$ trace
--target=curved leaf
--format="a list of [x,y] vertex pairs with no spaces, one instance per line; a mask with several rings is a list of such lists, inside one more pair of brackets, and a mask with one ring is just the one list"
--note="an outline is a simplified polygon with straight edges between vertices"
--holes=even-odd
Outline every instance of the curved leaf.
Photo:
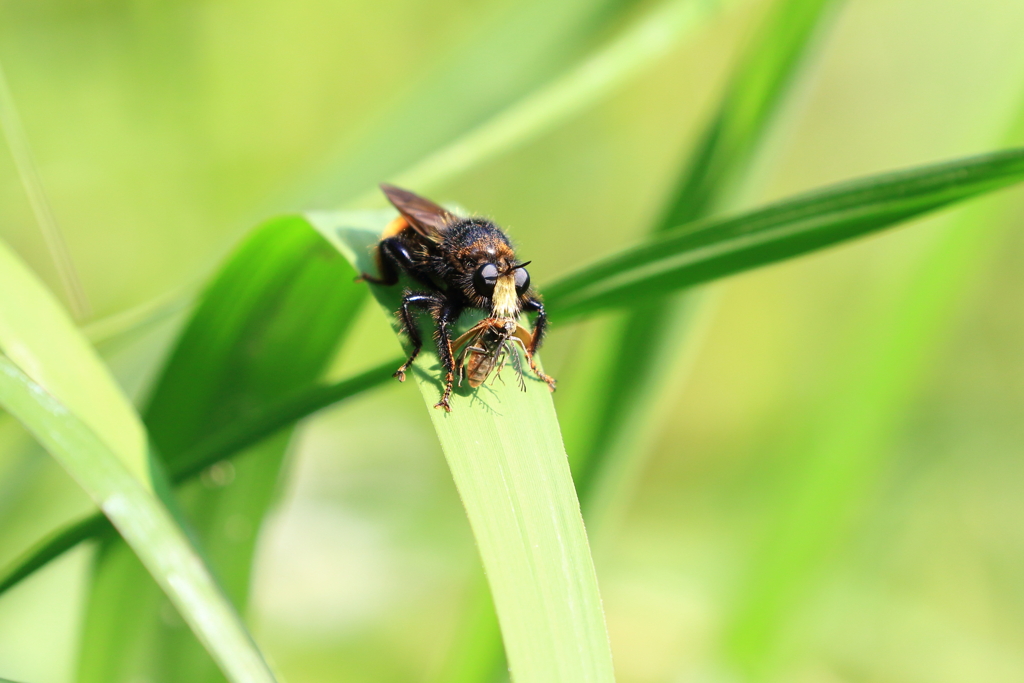
[[[513,679],[523,681],[613,681],[609,644],[593,565],[550,394],[542,381],[527,379],[527,390],[522,392],[514,381],[486,383],[473,392],[462,388],[453,396],[451,413],[432,409],[439,396],[437,355],[425,346],[410,374],[414,377],[424,398],[475,535],[495,603]],[[385,211],[311,215],[311,222],[360,269],[369,269],[370,248],[393,213]],[[397,306],[399,287],[373,287],[373,291],[388,317]]]
[[[988,273],[1015,222],[1007,212],[1008,201],[978,203],[938,228],[910,273],[871,314],[872,324],[858,329],[843,352],[845,369],[829,382],[829,388],[815,403],[812,433],[790,454],[795,464],[785,484],[760,547],[736,589],[732,609],[723,621],[723,663],[747,679],[770,679],[780,643],[820,569],[851,527],[853,518],[896,455],[891,441],[919,395],[927,374],[937,368],[938,357],[963,315],[979,284]],[[1024,135],[1024,109],[1018,109],[1015,124],[1005,138],[1007,144],[1019,144]]]
[[799,64],[828,13],[840,4],[840,0],[782,0],[774,5],[768,18],[744,55],[731,79],[717,112],[688,158],[655,232],[662,232],[720,211],[723,198],[735,192],[735,186],[741,183],[748,162],[755,152],[798,70]]
[[423,74],[370,123],[354,143],[343,149],[329,169],[319,172],[311,192],[308,180],[295,193],[304,205],[337,206],[444,146],[544,83],[548,74],[573,61],[617,12],[622,0],[528,0],[496,7],[484,21],[455,40],[435,68]]
[[122,393],[96,353],[81,336],[77,328],[54,298],[21,261],[4,245],[0,244],[0,290],[5,294],[0,299],[0,350],[25,373],[74,413],[97,435],[144,486],[151,489],[145,431],[134,409]]
[[[657,234],[718,212],[742,183],[746,171],[814,40],[839,0],[778,0],[749,44],[728,83],[718,109],[681,166],[678,177],[652,231]],[[605,382],[618,388],[614,394],[588,392],[576,402],[588,404],[574,411],[584,418],[568,424],[567,435],[572,448],[574,478],[586,511],[596,490],[628,488],[621,470],[637,469],[610,461],[640,456],[644,449],[636,448],[636,440],[651,420],[662,393],[681,344],[691,339],[693,323],[706,308],[704,297],[694,291],[677,300],[655,297],[634,303],[609,339],[603,367],[599,372]],[[590,524],[600,521],[592,514]]]
[[544,289],[549,310],[563,320],[601,309],[619,306],[812,251],[897,224],[936,209],[1024,180],[1024,148],[976,156],[857,180],[785,200],[739,216],[706,221],[682,227],[573,273]]
[[[144,416],[154,444],[172,478],[185,470],[195,471],[196,458],[188,453],[213,435],[245,425],[263,429],[263,435],[279,431],[247,422],[294,392],[311,389],[350,327],[366,295],[365,287],[356,284],[353,268],[300,216],[285,216],[265,222],[246,237],[205,290],[158,379]],[[143,569],[113,548],[100,556],[89,611],[79,680],[108,681],[130,668],[132,676],[193,683],[220,679],[212,662],[188,631],[168,625],[159,616],[157,587],[145,580]],[[276,492],[290,433],[286,431],[268,439],[251,439],[249,452],[233,468],[231,484],[220,487],[188,486],[178,493],[185,512],[228,596],[241,609],[246,603],[257,530]],[[102,652],[110,630],[124,634],[118,653]],[[127,640],[134,634],[152,632],[157,636],[135,646]],[[227,532],[241,524],[252,532],[242,535]]]
[[[602,528],[602,521],[614,516],[604,493],[629,489],[631,478],[627,473],[639,471],[642,448],[636,448],[638,436],[653,419],[669,376],[680,374],[672,369],[674,357],[693,355],[679,353],[680,338],[688,348],[693,346],[692,321],[704,318],[704,299],[693,292],[680,301],[650,300],[634,303],[612,334],[601,334],[593,344],[605,350],[601,367],[589,370],[601,385],[616,387],[614,392],[575,387],[575,393],[562,397],[563,425],[576,488],[591,530]],[[721,203],[723,195],[740,180],[741,170],[754,152],[826,13],[837,0],[779,0],[747,49],[714,118],[681,169],[655,233],[705,215]],[[500,647],[495,638],[489,648],[492,662],[484,662],[479,631],[489,604],[488,596],[480,591],[479,606],[468,609],[474,621],[466,627],[469,635],[456,644],[440,680],[483,681],[500,657]],[[659,41],[643,35],[644,23],[638,23],[631,33],[572,75],[586,84],[587,70],[608,59],[612,65],[605,78],[612,79],[626,61],[613,59],[616,54],[627,55],[631,39],[638,42],[637,56],[657,50]],[[490,147],[501,147],[506,126],[490,125]],[[549,115],[557,109],[539,97],[533,106],[540,113]],[[649,18],[663,32],[674,23],[652,14]],[[692,1],[681,8],[686,13],[709,12]],[[445,157],[436,154],[435,168],[444,168]],[[672,5],[665,5],[659,12],[672,12]],[[693,26],[681,25],[680,36]]]
[[0,355],[0,404],[26,426],[90,495],[132,547],[192,628],[209,649],[230,680],[239,682],[274,681],[273,676],[228,602],[172,517],[154,495],[131,474],[111,449],[66,407],[6,357]]
[[[0,243],[0,286],[8,294],[0,300],[0,345],[4,386],[0,403],[36,437],[112,521],[206,645],[225,672],[235,680],[274,680],[231,605],[220,593],[201,560],[154,491],[163,492],[161,472],[150,469],[145,433],[136,414],[87,342],[49,292],[6,247]],[[200,605],[197,595],[209,603]]]
[[[402,362],[401,357],[395,359],[359,374],[332,384],[319,386],[298,392],[260,410],[249,414],[204,439],[186,451],[173,463],[167,476],[174,485],[192,480],[210,466],[235,455],[320,410],[381,384],[391,378],[394,368]],[[114,532],[108,521],[102,514],[96,514],[65,526],[42,539],[0,573],[0,595],[46,564],[86,540]]]
[[[1024,152],[1014,150],[870,178],[788,200],[733,218],[708,221],[679,229],[557,281],[545,289],[549,311],[564,318],[601,310],[607,306],[633,303],[652,293],[664,292],[758,266],[890,226],[957,201],[1012,184],[1024,177]],[[298,420],[335,400],[331,389],[313,388],[307,396],[297,395],[292,406],[281,406],[281,420]],[[29,557],[0,574],[0,592],[19,580],[31,568],[43,565],[46,557]],[[265,435],[256,419],[240,426],[235,434],[214,436],[246,446]],[[44,554],[64,552],[64,543],[81,541],[80,532],[70,532],[56,546],[47,542]],[[356,390],[376,385],[384,376],[383,366],[359,382]],[[371,234],[359,253],[349,244],[338,244],[351,259],[362,258],[368,244],[377,238]],[[346,212],[353,222],[373,221],[378,212]],[[329,223],[335,214],[311,214],[311,221]],[[200,457],[188,472],[190,476],[207,461]],[[347,389],[339,390],[338,397],[348,396]],[[214,457],[221,457],[222,451],[214,450]]]
[[162,371],[143,416],[154,443],[172,472],[180,455],[210,435],[289,394],[313,385],[353,320],[366,295],[366,288],[353,282],[357,274],[300,216],[285,216],[268,221],[251,232],[220,269],[213,281],[200,296],[198,305]]
[[[551,82],[538,88],[457,139],[426,157],[396,177],[395,182],[404,187],[424,188],[437,185],[522,146],[584,111],[612,91],[667,54],[729,3],[724,0],[669,0],[651,11],[607,44]],[[374,189],[372,199],[380,199]]]

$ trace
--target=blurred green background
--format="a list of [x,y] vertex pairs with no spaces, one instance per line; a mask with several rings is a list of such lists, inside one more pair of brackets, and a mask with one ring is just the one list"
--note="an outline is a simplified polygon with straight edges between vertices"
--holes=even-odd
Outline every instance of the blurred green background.
[[[698,332],[666,372],[670,382],[647,426],[636,471],[621,474],[614,509],[591,534],[619,681],[634,683],[728,681],[723,662],[754,652],[772,680],[803,682],[1024,681],[1024,307],[1024,204],[1014,191],[882,235],[711,285],[699,312]],[[0,60],[91,309],[86,325],[152,302],[171,302],[170,313],[131,337],[98,344],[126,388],[140,399],[185,313],[182,305],[251,225],[280,212],[345,205],[567,68],[655,4],[643,2],[318,1],[0,0]],[[441,670],[480,571],[471,535],[420,398],[397,382],[309,420],[294,445],[279,502],[261,533],[250,619],[263,649],[288,681],[430,681]],[[743,208],[841,179],[996,148],[1024,105],[1024,3],[1001,0],[846,0],[823,26],[734,206]],[[729,72],[771,2],[753,0],[730,3],[686,42],[578,118],[428,193],[494,218],[509,229],[539,286],[585,261],[634,242],[648,230],[695,136],[713,111]],[[81,547],[0,599],[0,676],[31,683],[73,681],[90,549]],[[4,422],[0,434],[0,562],[88,501],[21,431]],[[0,234],[58,293],[63,290],[6,146],[0,150]],[[553,329],[545,365],[560,380],[559,405],[584,391],[588,347],[607,319]],[[377,308],[370,306],[334,364],[338,377],[396,355],[398,346]],[[39,509],[18,504],[32,495],[49,501]],[[918,325],[922,306],[936,313]]]

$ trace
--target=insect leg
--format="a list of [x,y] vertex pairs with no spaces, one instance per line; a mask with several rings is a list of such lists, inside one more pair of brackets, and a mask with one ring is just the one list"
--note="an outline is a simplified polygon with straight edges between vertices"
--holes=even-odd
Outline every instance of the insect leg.
[[408,360],[392,375],[401,381],[405,381],[405,373],[417,356],[422,346],[422,337],[416,323],[415,315],[411,309],[412,305],[421,309],[431,309],[443,302],[440,296],[407,290],[403,295],[401,305],[396,314],[399,319],[402,331],[408,336],[413,348]]
[[544,381],[548,384],[549,388],[554,392],[556,385],[555,380],[538,369],[534,360],[534,355],[539,348],[545,335],[548,321],[543,304],[537,297],[530,297],[525,302],[524,311],[531,311],[537,313],[532,335],[532,342],[526,350],[527,359],[531,369]]
[[533,297],[525,299],[523,310],[527,312],[535,312],[537,315],[534,325],[532,335],[532,345],[527,349],[532,356],[540,347],[546,332],[548,322],[546,312],[543,304],[540,299]]
[[430,310],[436,321],[435,340],[437,344],[439,359],[446,372],[445,385],[441,400],[434,407],[443,409],[447,412],[451,411],[449,400],[452,393],[455,367],[450,329],[462,313],[462,306],[451,303],[439,296],[435,298],[436,303]]
[[380,278],[364,273],[360,274],[362,279],[373,284],[388,286],[396,284],[401,270],[406,270],[412,266],[412,259],[405,247],[398,239],[391,237],[381,241],[378,245],[376,252],[376,260],[380,274]]
[[397,237],[388,237],[379,243],[376,254],[376,258],[381,277],[376,277],[363,272],[359,278],[376,285],[391,286],[398,282],[399,275],[403,271],[418,282],[431,289],[436,289],[436,286],[417,264],[407,245]]

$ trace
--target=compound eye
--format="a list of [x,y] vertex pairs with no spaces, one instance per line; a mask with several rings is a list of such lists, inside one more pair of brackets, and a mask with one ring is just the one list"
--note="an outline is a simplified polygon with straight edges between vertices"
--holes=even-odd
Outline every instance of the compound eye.
[[520,267],[514,270],[514,276],[517,293],[521,295],[529,288],[530,282],[530,276],[525,268]]
[[475,272],[473,284],[478,294],[485,297],[491,297],[499,273],[498,268],[493,264],[485,264]]

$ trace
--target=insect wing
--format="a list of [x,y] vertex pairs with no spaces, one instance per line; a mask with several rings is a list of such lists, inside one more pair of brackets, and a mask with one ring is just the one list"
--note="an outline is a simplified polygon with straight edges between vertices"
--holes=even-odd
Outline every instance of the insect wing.
[[455,340],[452,345],[453,350],[458,353],[460,348],[467,344],[471,346],[475,344],[477,339],[481,336],[483,332],[491,323],[487,319],[479,322]]
[[523,349],[529,354],[530,349],[532,348],[533,340],[533,335],[521,325],[517,324],[515,331],[511,334],[515,338],[523,345]]
[[437,242],[441,239],[449,224],[457,219],[452,214],[433,202],[406,190],[383,183],[380,187],[388,199],[401,214],[415,231],[424,237]]

